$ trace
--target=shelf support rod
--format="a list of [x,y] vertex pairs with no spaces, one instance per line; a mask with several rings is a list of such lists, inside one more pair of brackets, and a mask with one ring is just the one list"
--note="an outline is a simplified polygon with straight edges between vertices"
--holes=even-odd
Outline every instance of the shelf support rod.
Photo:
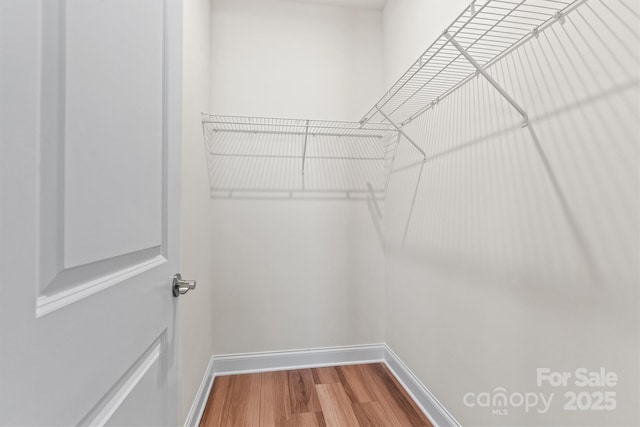
[[425,161],[426,161],[426,153],[396,124],[376,105],[375,107],[380,114],[405,138],[422,154]]
[[307,144],[309,125],[309,120],[306,120],[305,135],[303,152],[302,167],[302,175],[304,175],[305,167],[306,154]]
[[483,67],[459,44],[447,30],[443,34],[447,39],[477,70],[507,101],[523,118],[523,122],[522,126],[524,127],[528,126],[529,122],[528,115],[524,109],[516,102],[496,80],[491,77]]

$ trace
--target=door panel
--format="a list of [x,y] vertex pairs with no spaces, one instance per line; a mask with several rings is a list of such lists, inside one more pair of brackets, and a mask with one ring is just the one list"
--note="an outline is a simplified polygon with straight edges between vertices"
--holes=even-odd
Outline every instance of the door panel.
[[177,301],[171,294],[171,278],[178,268],[178,239],[181,61],[181,2],[177,0],[3,0],[0,4],[0,144],[0,273],[14,271],[13,280],[3,274],[0,304],[0,425],[173,425],[177,423],[176,330]]
[[163,360],[165,341],[164,333],[159,339],[154,342],[119,381],[115,385],[110,392],[85,418],[80,424],[93,426],[106,425],[120,426],[125,425],[161,425],[166,424],[168,403],[162,382],[164,378],[162,374],[167,360]]
[[[67,2],[63,17],[65,39],[58,55],[66,58],[63,75],[64,96],[58,104],[65,109],[63,124],[64,175],[64,267],[70,268],[158,246],[161,242],[162,153],[163,127],[163,0],[111,0],[106,2]],[[119,226],[114,234],[113,223]]]
[[55,264],[48,256],[42,256],[41,288],[44,298],[39,300],[39,311],[53,300],[60,301],[62,290],[68,296],[90,294],[88,283],[96,290],[115,283],[114,272],[123,277],[123,270],[147,269],[150,261],[161,262],[162,226],[166,203],[162,177],[167,171],[163,157],[166,141],[163,128],[164,46],[163,2],[155,0],[84,2],[47,2],[43,3],[42,64],[42,128],[40,146],[42,171],[40,197],[42,253],[56,253]]

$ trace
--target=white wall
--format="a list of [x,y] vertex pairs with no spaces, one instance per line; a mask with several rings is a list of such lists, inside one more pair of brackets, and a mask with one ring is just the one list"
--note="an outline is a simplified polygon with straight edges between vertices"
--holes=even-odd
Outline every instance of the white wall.
[[281,0],[213,0],[212,29],[212,91],[213,113],[237,115],[265,115],[283,117],[334,120],[359,120],[382,90],[381,11],[352,8],[353,9]]
[[[334,200],[215,199],[211,201],[211,242],[210,262],[213,272],[213,334],[215,354],[294,349],[382,342],[384,337],[384,257],[366,203],[362,201]],[[260,1],[217,0],[212,3],[212,113],[227,114],[342,120],[358,120],[382,89],[381,11],[332,7],[276,0]],[[226,173],[246,174],[256,171],[232,170]],[[215,175],[224,181],[224,166]]]
[[185,0],[184,4],[183,77],[183,115],[181,235],[181,273],[185,279],[197,279],[197,289],[180,298],[179,311],[180,335],[180,373],[181,383],[180,420],[185,420],[213,352],[213,317],[211,307],[214,286],[211,259],[212,247],[209,232],[211,225],[207,164],[204,155],[200,112],[209,109],[210,83],[210,0]]
[[[526,108],[541,145],[537,147],[528,129],[518,126],[521,120],[483,79],[475,79],[406,128],[428,153],[421,173],[419,164],[393,174],[386,203],[389,250],[387,254],[386,341],[463,425],[638,425],[638,260],[639,252],[638,201],[639,81],[638,77],[637,2],[591,2],[568,16],[566,25],[556,25],[491,68],[492,75]],[[396,73],[398,64],[409,65],[419,52],[415,34],[428,34],[424,49],[461,10],[460,2],[391,0],[384,14],[385,62],[389,73]],[[566,388],[553,389],[536,386],[536,368],[571,371],[581,367],[616,371],[618,378],[616,411],[563,411]],[[490,408],[466,407],[462,400],[466,392],[491,392],[502,386],[509,392],[555,392],[553,404],[547,415],[510,408],[507,416],[492,416]],[[408,143],[402,143],[395,168],[400,168],[420,160]],[[402,234],[411,215],[407,242],[402,246]],[[419,185],[414,208],[410,209],[415,187]],[[386,75],[387,83],[399,77]],[[636,18],[624,7],[633,8]]]
[[215,354],[310,348],[383,342],[384,314],[383,288],[384,278],[384,259],[366,205],[358,201],[223,200],[213,203],[213,251],[211,257],[215,274],[214,317]]

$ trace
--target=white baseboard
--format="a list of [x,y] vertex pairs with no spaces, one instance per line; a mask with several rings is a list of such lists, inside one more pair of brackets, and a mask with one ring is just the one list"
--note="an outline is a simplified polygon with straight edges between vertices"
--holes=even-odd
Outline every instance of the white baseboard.
[[196,427],[200,422],[215,376],[264,372],[330,366],[372,363],[384,363],[420,408],[436,427],[461,427],[456,420],[386,344],[374,344],[370,345],[349,346],[275,352],[250,353],[212,356],[184,427]]
[[215,375],[214,372],[214,357],[212,356],[207,367],[199,388],[197,392],[185,422],[185,427],[195,427],[199,426],[213,383]]
[[446,409],[428,389],[411,371],[393,351],[385,344],[385,363],[389,369],[411,397],[432,422],[436,427],[460,427],[461,425],[457,421]]
[[385,344],[379,344],[368,345],[335,347],[276,352],[269,352],[214,356],[214,369],[215,375],[227,375],[243,373],[252,373],[283,370],[308,368],[325,366],[355,364],[364,363],[383,362],[385,354]]

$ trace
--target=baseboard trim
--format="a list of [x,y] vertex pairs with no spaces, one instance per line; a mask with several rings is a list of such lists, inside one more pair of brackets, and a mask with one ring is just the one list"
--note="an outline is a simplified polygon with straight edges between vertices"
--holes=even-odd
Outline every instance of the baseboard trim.
[[198,427],[206,406],[207,401],[212,387],[215,375],[214,370],[214,357],[212,356],[205,371],[204,375],[185,422],[185,427]]
[[214,356],[214,375],[230,375],[244,373],[253,373],[283,370],[308,368],[325,366],[355,364],[364,363],[383,362],[385,355],[385,344],[365,345],[321,348],[276,352],[268,352],[241,354]]
[[388,346],[385,343],[385,363],[389,369],[424,413],[432,422],[436,427],[461,427],[461,425],[446,409],[429,390]]
[[265,352],[212,356],[186,421],[185,427],[197,427],[201,419],[215,377],[223,375],[231,375],[341,365],[373,363],[384,363],[424,413],[436,427],[461,427],[455,419],[435,397],[418,379],[392,350],[385,344],[366,345],[320,348],[275,352]]

